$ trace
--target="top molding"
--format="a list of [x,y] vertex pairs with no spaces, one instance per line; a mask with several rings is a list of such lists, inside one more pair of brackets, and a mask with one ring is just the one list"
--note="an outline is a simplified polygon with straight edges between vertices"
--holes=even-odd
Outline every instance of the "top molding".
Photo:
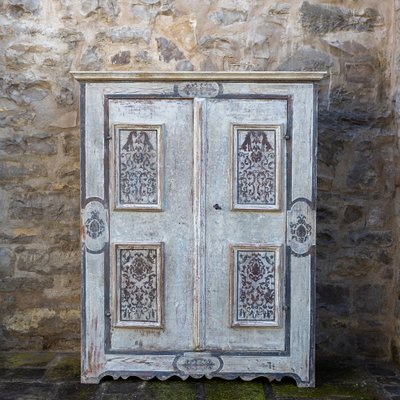
[[190,71],[186,72],[150,72],[132,71],[134,72],[124,71],[111,72],[105,71],[70,71],[75,79],[81,82],[124,81],[211,81],[253,81],[262,82],[314,82],[323,79],[328,73],[324,71],[297,71],[293,72],[289,71],[254,71],[232,72],[194,72]]

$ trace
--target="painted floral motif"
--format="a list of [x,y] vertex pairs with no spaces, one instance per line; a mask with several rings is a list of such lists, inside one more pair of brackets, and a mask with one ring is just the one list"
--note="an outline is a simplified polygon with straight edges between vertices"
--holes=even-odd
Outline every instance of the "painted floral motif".
[[99,237],[104,233],[105,229],[105,224],[103,220],[101,218],[98,211],[95,210],[90,212],[90,217],[87,219],[85,223],[86,231],[90,238],[95,239]]
[[275,321],[275,252],[271,251],[238,251],[237,254],[237,292],[237,321]]
[[126,137],[126,131],[121,131],[120,147],[120,157],[119,161],[120,177],[120,202],[123,204],[157,204],[158,200],[158,189],[157,136],[157,130],[130,130],[122,147],[123,137]]
[[293,240],[299,243],[305,243],[309,238],[311,234],[312,229],[311,225],[306,222],[306,216],[302,214],[298,216],[297,217],[297,221],[295,222],[291,222],[290,224],[290,228],[292,237],[292,241]]
[[274,205],[276,202],[276,165],[275,142],[274,131],[260,130],[239,130],[237,132],[237,201],[239,204],[266,205]]
[[123,321],[134,321],[157,322],[158,318],[157,311],[157,250],[153,249],[146,249],[120,249],[119,259],[120,265],[120,310],[121,314],[120,319]]

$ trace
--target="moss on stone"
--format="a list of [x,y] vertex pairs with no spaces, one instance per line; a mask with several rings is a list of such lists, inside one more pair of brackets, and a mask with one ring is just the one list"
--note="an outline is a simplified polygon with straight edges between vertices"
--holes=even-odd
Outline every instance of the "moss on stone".
[[52,366],[48,370],[45,376],[48,381],[53,381],[79,380],[80,376],[80,358],[72,355],[64,355],[57,358]]
[[227,381],[226,381],[211,381],[209,382],[204,382],[205,392],[207,400],[222,400],[220,399],[229,400],[264,400],[265,398],[263,386],[260,382]]
[[148,399],[151,400],[157,399],[158,400],[196,400],[196,394],[195,387],[188,382],[181,382],[167,381],[163,382],[157,381],[153,381],[151,382],[147,382],[144,393],[148,393]]
[[298,388],[295,384],[277,383],[272,384],[273,392],[277,398],[283,397],[281,398],[292,397],[298,399],[316,398],[317,399],[324,398],[322,399],[339,398],[348,398],[354,400],[373,400],[377,399],[368,387],[357,384],[348,385],[332,384],[324,384],[315,388]]
[[80,388],[79,393],[78,391],[75,395],[75,397],[70,396],[69,399],[70,400],[90,400],[94,398],[95,392],[94,388]]
[[57,394],[57,398],[61,400],[61,399],[76,400],[89,400],[94,399],[97,391],[100,390],[98,385],[83,385],[79,383],[72,384],[68,383],[66,384],[62,384],[59,388]]
[[319,361],[316,366],[316,380],[319,385],[323,385],[328,383],[333,384],[337,383],[342,385],[345,384],[353,385],[361,381],[366,378],[364,369],[358,365],[350,364],[345,361],[339,361],[335,362],[332,360],[327,360],[325,361]]
[[19,353],[14,352],[10,353],[0,353],[0,366],[3,368],[9,368],[32,367],[42,367],[48,365],[52,361],[54,357],[54,353],[42,352],[31,352]]

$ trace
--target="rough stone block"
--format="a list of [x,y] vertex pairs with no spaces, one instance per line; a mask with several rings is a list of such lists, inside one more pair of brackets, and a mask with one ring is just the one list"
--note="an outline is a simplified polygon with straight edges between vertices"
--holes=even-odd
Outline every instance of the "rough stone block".
[[[64,383],[58,385],[57,398],[61,400],[61,399],[70,400],[96,400],[99,398],[96,393],[102,391],[102,387],[97,385],[85,385],[77,383]],[[106,397],[101,396],[103,400]]]
[[346,78],[349,82],[358,83],[369,86],[374,86],[377,82],[375,76],[375,70],[374,66],[370,63],[346,63],[345,67],[346,69]]
[[394,240],[393,236],[393,232],[390,230],[379,231],[375,230],[362,230],[360,231],[355,231],[350,233],[350,239],[351,243],[357,246],[364,245],[386,247],[392,246]]
[[77,112],[75,111],[71,111],[62,115],[53,122],[52,122],[50,126],[54,127],[63,128],[63,129],[68,128],[72,128],[77,126]]
[[8,331],[3,327],[0,326],[0,351],[26,351],[27,348],[31,351],[38,351],[43,350],[43,338],[39,336],[34,332],[32,332],[28,335],[20,335],[13,331]]
[[281,64],[278,66],[277,70],[286,71],[296,71],[312,70],[321,71],[328,70],[332,65],[334,61],[330,55],[321,51],[316,50],[311,48],[304,47],[299,50],[288,58]]
[[152,62],[152,58],[148,51],[143,50],[136,53],[134,58],[135,60],[135,62],[148,64]]
[[379,178],[379,171],[374,161],[370,159],[362,157],[357,157],[347,176],[347,186],[353,189],[374,190],[378,190]]
[[[388,385],[386,387],[385,385],[385,390],[392,395],[400,395],[400,386],[396,385],[397,386]],[[393,400],[393,397],[392,398]]]
[[102,61],[98,53],[96,45],[91,47],[88,47],[86,51],[82,54],[80,61],[80,63],[83,69],[88,70],[97,70],[101,69],[102,65]]
[[35,177],[47,177],[48,173],[44,165],[36,163],[21,162],[11,161],[4,161],[0,163],[0,181],[12,181],[17,179],[19,180],[24,178]]
[[61,27],[57,32],[55,36],[72,45],[72,49],[78,43],[82,41],[83,41],[84,37],[83,33],[77,30],[68,27]]
[[354,56],[358,56],[368,54],[368,48],[363,45],[357,41],[352,39],[353,40],[341,40],[337,38],[331,39],[327,38],[323,40],[323,41],[327,43],[331,46],[336,49],[338,49],[347,54]]
[[99,32],[96,36],[96,41],[110,41],[114,43],[120,43],[118,42],[129,43],[149,43],[150,41],[151,33],[149,29],[137,28],[139,27],[122,26],[122,27],[106,30]]
[[26,13],[33,13],[39,10],[40,6],[40,0],[8,0],[9,5],[15,8],[14,11],[15,12],[20,10]]
[[359,246],[355,247],[342,248],[339,252],[334,253],[334,257],[329,266],[323,266],[323,270],[328,272],[329,279],[337,281],[342,280],[349,280],[359,284],[359,279],[371,276],[375,277],[371,281],[376,282],[381,278],[387,285],[387,280],[391,280],[393,276],[393,260],[390,248],[378,249],[371,247]]
[[302,28],[311,34],[325,34],[331,32],[352,30],[360,32],[365,31],[372,31],[378,26],[382,24],[382,18],[376,9],[368,8],[362,11],[357,11],[340,7],[336,7],[331,5],[310,4],[308,1],[304,1],[300,9]]
[[21,220],[29,220],[29,219],[42,221],[43,218],[47,222],[52,221],[59,221],[61,220],[65,222],[75,220],[79,214],[79,200],[70,196],[72,195],[67,193],[41,192],[21,192],[13,195],[9,208],[9,213],[10,219]]
[[129,64],[131,59],[131,55],[130,51],[122,51],[116,54],[111,57],[111,62],[112,64],[121,65]]
[[216,24],[225,25],[230,25],[239,22],[243,22],[247,20],[248,16],[247,12],[245,12],[233,9],[222,9],[219,11],[217,11],[209,14],[208,18],[213,22]]
[[22,271],[41,272],[47,273],[51,272],[51,267],[49,264],[49,260],[50,256],[46,250],[19,248],[18,251],[18,255],[17,268]]
[[[321,191],[330,192],[332,191],[332,187],[333,179],[331,176],[322,176],[324,175],[320,172],[317,178],[317,182],[318,190]],[[319,170],[320,171],[320,167]]]
[[51,288],[53,285],[53,278],[49,277],[41,277],[39,280],[37,277],[33,278],[13,277],[5,277],[0,282],[0,292],[13,292],[17,291],[28,292],[36,292],[42,290],[46,288]]
[[104,16],[108,19],[113,20],[118,16],[120,12],[120,8],[117,0],[83,0],[80,2],[81,6],[81,11],[84,17],[88,17],[97,14]]
[[268,14],[270,15],[283,16],[287,16],[285,15],[289,14],[291,5],[288,3],[276,3],[269,9]]
[[340,286],[338,285],[325,284],[321,285],[317,285],[317,303],[319,308],[325,309],[329,311],[333,311],[337,313],[344,314],[348,313],[350,310],[350,303],[351,301],[349,288]]
[[183,54],[175,44],[167,39],[163,37],[160,37],[155,40],[157,40],[158,50],[160,54],[160,60],[164,61],[168,63],[172,60],[180,60],[185,58]]
[[389,345],[390,341],[387,335],[381,331],[376,331],[374,332],[360,332],[356,335],[357,343],[355,350],[359,355],[372,358],[378,358],[383,359],[389,357],[390,350]]
[[56,97],[56,101],[58,105],[62,106],[71,105],[74,103],[75,98],[74,93],[69,87],[63,86],[62,88],[61,86],[59,93]]
[[50,134],[38,134],[34,136],[27,136],[16,134],[15,135],[7,137],[0,138],[0,151],[9,154],[25,154],[46,155],[48,156],[57,154],[57,148],[56,143],[54,139]]
[[6,49],[5,54],[5,59],[6,63],[9,67],[13,69],[24,68],[30,65],[34,65],[38,60],[40,58],[40,54],[43,53],[55,52],[55,50],[50,47],[39,45],[35,45],[28,43],[16,43],[11,45]]
[[224,57],[223,62],[223,67],[224,71],[244,71],[242,70],[251,71],[262,71],[266,69],[267,59],[263,58],[252,58],[251,61],[247,60],[240,59],[233,57]]
[[325,204],[325,205],[322,204],[318,207],[317,212],[317,221],[318,223],[331,222],[337,220],[338,215],[338,211],[336,207],[333,207]]
[[36,113],[31,111],[0,111],[0,128],[13,128],[16,130],[22,130],[31,125],[36,116]]
[[194,68],[192,63],[188,60],[181,60],[177,62],[176,69],[178,71],[192,71]]
[[10,229],[11,230],[5,230],[4,232],[0,232],[0,241],[4,244],[28,244],[39,239],[38,230],[32,229],[18,229],[14,230]]
[[357,312],[361,313],[378,314],[387,306],[387,290],[385,286],[379,285],[368,284],[360,287],[356,289],[355,293],[354,300],[355,307]]
[[160,3],[160,0],[140,0],[141,3],[148,5],[155,5]]
[[[371,373],[375,375],[380,375],[382,376],[378,376],[377,381],[380,383],[387,385],[396,385],[400,388],[400,378],[396,377],[394,372],[388,369],[384,369],[380,372],[378,366],[373,369],[371,369]],[[378,369],[378,373],[374,372],[375,368]]]
[[2,395],[2,400],[11,400],[22,399],[37,400],[50,399],[54,398],[54,394],[56,390],[56,387],[50,384],[35,383],[31,383],[22,385],[20,384],[18,385],[13,382],[11,383],[0,383],[0,392]]
[[155,7],[147,6],[149,5],[133,4],[131,8],[132,15],[138,20],[142,22],[143,21],[147,21],[149,24],[153,18],[157,15],[158,11]]
[[324,246],[333,248],[334,247],[336,243],[335,234],[333,231],[327,229],[323,229],[323,230],[317,227],[317,245],[320,246]]
[[11,98],[18,104],[29,104],[40,101],[44,99],[49,95],[49,91],[48,90],[36,87],[31,87],[19,93],[15,91],[14,90],[11,94]]
[[80,148],[79,133],[77,132],[75,133],[65,133],[63,137],[64,139],[63,148],[65,155],[69,156],[70,157],[79,157],[80,152]]
[[352,205],[348,205],[345,209],[343,219],[345,224],[350,224],[354,222],[359,221],[365,214],[365,210],[362,206]]
[[46,371],[45,369],[35,368],[22,368],[8,369],[0,368],[0,374],[1,380],[6,381],[19,381],[23,380],[34,381],[41,379]]
[[0,278],[8,277],[13,276],[16,257],[14,253],[10,248],[4,247],[0,247]]
[[75,252],[77,248],[79,248],[80,244],[79,229],[79,224],[77,223],[73,229],[58,229],[52,236],[50,242],[57,246],[60,251],[69,252]]
[[[61,166],[56,172],[56,176],[62,179],[67,181],[67,184],[71,187],[76,188],[74,189],[79,190],[79,184],[80,170],[79,163],[77,162],[69,162],[71,163]],[[60,187],[63,189],[64,187],[65,186]]]
[[220,56],[226,57],[227,56],[233,56],[234,54],[232,47],[234,46],[230,39],[219,35],[213,35],[207,34],[203,36],[198,40],[198,45],[200,49],[204,50],[208,50],[210,54],[214,54]]
[[57,146],[56,142],[54,138],[51,134],[42,133],[34,136],[28,137],[26,139],[26,153],[44,156],[51,156],[57,154]]

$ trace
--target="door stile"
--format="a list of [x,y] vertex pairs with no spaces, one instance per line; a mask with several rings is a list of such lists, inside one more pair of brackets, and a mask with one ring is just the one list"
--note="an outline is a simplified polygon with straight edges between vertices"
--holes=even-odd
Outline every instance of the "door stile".
[[205,200],[206,196],[205,191],[204,146],[205,119],[204,119],[206,103],[205,99],[201,98],[194,98],[193,137],[193,158],[194,162],[193,175],[193,198],[194,254],[194,273],[193,292],[194,336],[193,340],[194,344],[194,349],[198,351],[204,349],[204,323],[205,297]]

